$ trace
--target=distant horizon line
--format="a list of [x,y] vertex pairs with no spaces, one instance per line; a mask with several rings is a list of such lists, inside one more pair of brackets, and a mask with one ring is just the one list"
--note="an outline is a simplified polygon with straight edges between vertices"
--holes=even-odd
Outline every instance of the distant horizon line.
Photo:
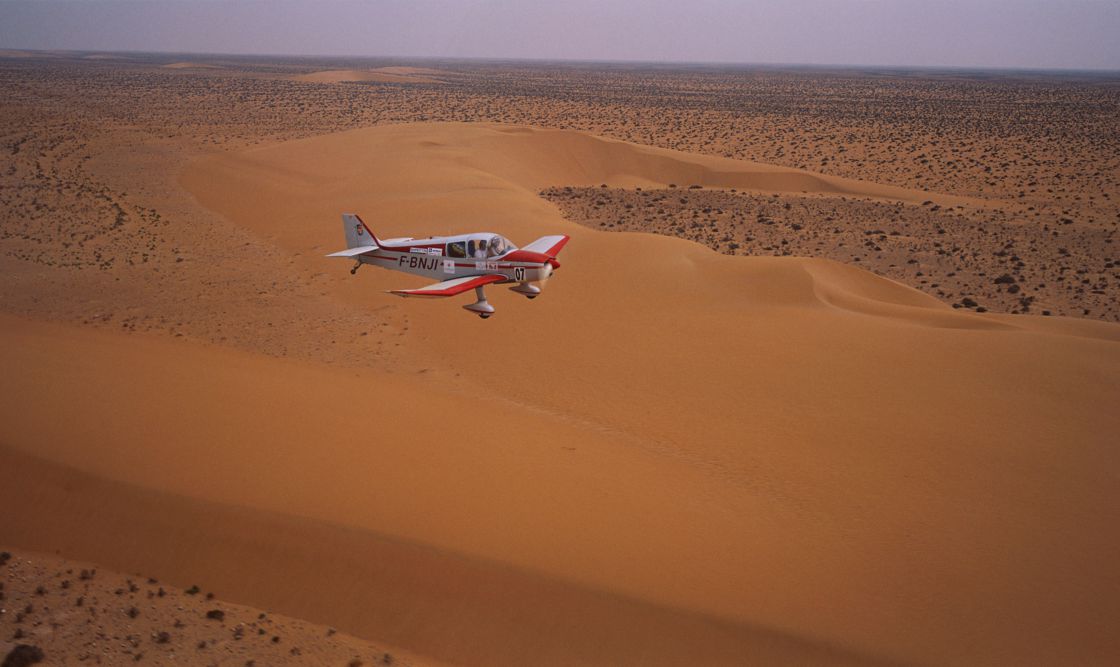
[[792,68],[821,69],[870,69],[980,72],[1061,73],[1120,74],[1120,68],[1063,67],[1021,66],[873,64],[846,63],[840,64],[800,62],[654,60],[622,59],[513,57],[509,56],[359,55],[276,53],[236,53],[184,51],[115,50],[87,49],[40,49],[0,46],[0,55],[7,51],[49,54],[89,54],[183,56],[237,58],[282,58],[336,60],[393,60],[412,61],[557,64],[586,64],[669,66]]

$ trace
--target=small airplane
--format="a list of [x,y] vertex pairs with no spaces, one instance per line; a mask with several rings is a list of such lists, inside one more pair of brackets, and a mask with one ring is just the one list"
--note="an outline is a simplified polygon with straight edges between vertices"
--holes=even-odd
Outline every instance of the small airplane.
[[462,307],[484,319],[496,312],[486,299],[484,289],[485,285],[515,283],[510,289],[531,299],[540,295],[542,286],[559,266],[556,257],[569,240],[567,235],[545,236],[522,248],[517,248],[502,236],[491,233],[476,233],[443,237],[378,239],[357,214],[342,214],[348,249],[326,255],[356,260],[350,274],[355,274],[363,263],[444,280],[421,288],[389,292],[404,297],[450,297],[474,289],[477,301]]

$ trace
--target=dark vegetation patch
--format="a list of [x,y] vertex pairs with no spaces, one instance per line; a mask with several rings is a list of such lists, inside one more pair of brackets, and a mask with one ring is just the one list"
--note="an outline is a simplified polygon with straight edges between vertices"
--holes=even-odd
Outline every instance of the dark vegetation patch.
[[727,254],[820,257],[853,264],[926,292],[957,307],[1008,313],[1039,313],[1042,307],[1055,314],[1120,321],[1120,263],[1114,259],[1115,227],[1098,225],[1061,226],[1052,216],[1030,221],[999,208],[934,207],[854,198],[748,193],[733,190],[695,189],[690,191],[556,187],[544,190],[540,195],[557,204],[566,218],[598,230],[658,233],[690,240]]

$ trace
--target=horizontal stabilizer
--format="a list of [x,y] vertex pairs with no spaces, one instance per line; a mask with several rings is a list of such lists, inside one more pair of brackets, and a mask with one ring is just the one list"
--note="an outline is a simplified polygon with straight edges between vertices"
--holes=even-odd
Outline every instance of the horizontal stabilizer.
[[354,257],[372,252],[377,250],[379,246],[361,246],[325,255],[328,257]]
[[493,283],[507,281],[508,277],[498,274],[488,274],[488,275],[460,277],[429,285],[422,288],[411,290],[391,290],[391,293],[404,297],[445,297],[454,296],[478,287]]

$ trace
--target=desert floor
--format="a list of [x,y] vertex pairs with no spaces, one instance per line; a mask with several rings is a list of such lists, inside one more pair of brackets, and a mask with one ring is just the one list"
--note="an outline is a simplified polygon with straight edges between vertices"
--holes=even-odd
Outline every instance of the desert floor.
[[[0,547],[14,554],[2,567],[0,652],[31,643],[54,661],[247,664],[715,664],[770,663],[1101,664],[1120,662],[1120,477],[1120,309],[1114,236],[1120,219],[1120,79],[1103,75],[308,60],[8,52],[0,61],[0,369]],[[383,237],[493,230],[521,244],[550,233],[573,237],[542,299],[489,289],[498,316],[484,322],[460,310],[467,298],[416,302],[383,293],[426,281],[323,257],[345,245],[338,214],[355,210]]]

